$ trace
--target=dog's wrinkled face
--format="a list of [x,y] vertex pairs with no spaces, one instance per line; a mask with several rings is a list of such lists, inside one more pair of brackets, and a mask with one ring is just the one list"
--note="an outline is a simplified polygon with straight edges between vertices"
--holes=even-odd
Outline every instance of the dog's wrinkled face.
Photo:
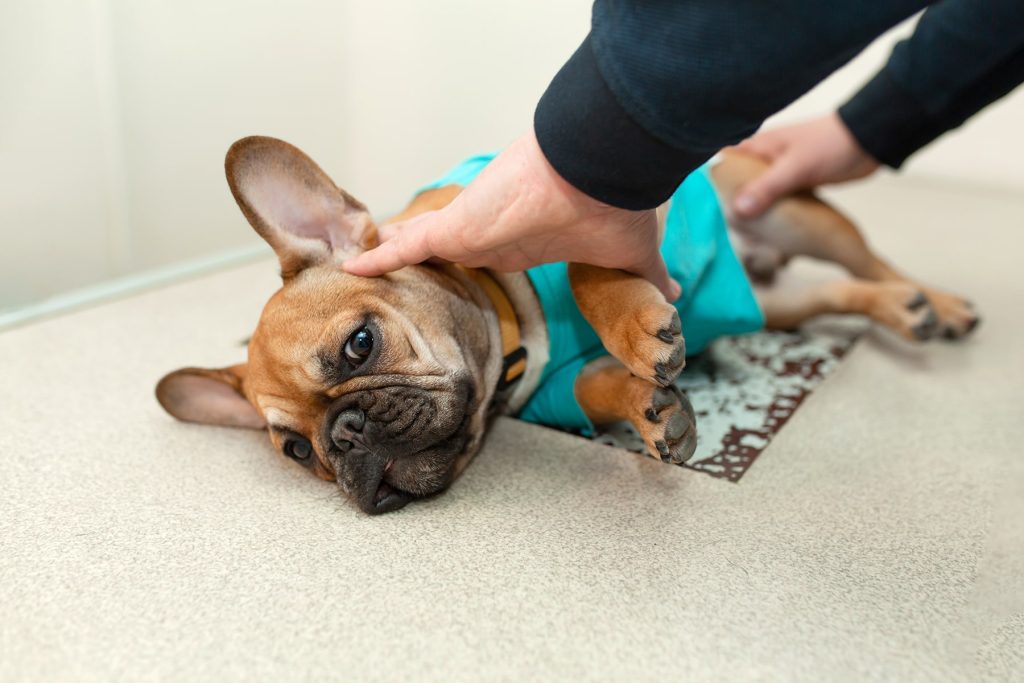
[[267,304],[249,344],[249,363],[219,370],[187,368],[164,377],[156,392],[164,408],[180,419],[211,424],[267,428],[276,448],[323,478],[332,479],[368,514],[400,508],[412,499],[443,490],[464,467],[480,445],[489,393],[485,368],[493,355],[484,319],[463,293],[458,282],[432,267],[409,267],[382,278],[365,279],[346,274],[338,267],[343,260],[373,245],[376,232],[364,207],[336,187],[316,165],[295,148],[270,138],[247,138],[233,145],[227,160],[228,181],[241,208],[256,230],[275,248],[281,262],[284,285]]
[[458,459],[475,440],[471,430],[480,399],[472,358],[465,357],[461,340],[451,331],[459,329],[450,306],[465,303],[445,288],[443,280],[422,269],[410,269],[385,279],[361,279],[321,266],[298,274],[268,302],[250,344],[244,393],[267,422],[272,440],[282,453],[313,469],[320,477],[333,478],[366,512],[382,512],[402,506],[411,498],[440,491],[453,479]]

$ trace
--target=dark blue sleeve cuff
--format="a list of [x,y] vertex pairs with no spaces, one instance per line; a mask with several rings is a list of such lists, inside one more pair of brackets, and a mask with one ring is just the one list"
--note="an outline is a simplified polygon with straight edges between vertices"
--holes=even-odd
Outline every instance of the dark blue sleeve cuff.
[[929,117],[916,100],[892,82],[886,69],[882,69],[853,97],[838,110],[839,116],[863,149],[873,156],[876,160],[892,168],[899,168],[909,156],[930,142],[939,135],[929,123]]

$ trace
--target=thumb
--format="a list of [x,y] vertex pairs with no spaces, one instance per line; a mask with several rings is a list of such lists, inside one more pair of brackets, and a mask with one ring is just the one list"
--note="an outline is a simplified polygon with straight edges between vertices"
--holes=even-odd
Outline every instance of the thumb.
[[789,194],[800,187],[802,174],[799,165],[794,162],[790,156],[783,156],[770,166],[764,173],[741,187],[733,203],[733,208],[740,217],[750,218],[758,216],[771,207],[779,198]]

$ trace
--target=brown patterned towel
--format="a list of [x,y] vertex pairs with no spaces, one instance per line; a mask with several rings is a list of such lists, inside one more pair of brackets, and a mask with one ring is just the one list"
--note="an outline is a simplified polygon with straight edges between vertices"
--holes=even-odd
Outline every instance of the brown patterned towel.
[[[765,331],[749,335],[718,340],[700,356],[690,359],[677,384],[689,397],[697,414],[698,445],[694,454],[683,466],[732,481],[738,481],[807,397],[837,366],[863,330],[863,325],[816,325],[804,331],[788,332]],[[593,438],[605,444],[637,452],[644,452],[643,442],[629,424],[621,423],[595,434]]]

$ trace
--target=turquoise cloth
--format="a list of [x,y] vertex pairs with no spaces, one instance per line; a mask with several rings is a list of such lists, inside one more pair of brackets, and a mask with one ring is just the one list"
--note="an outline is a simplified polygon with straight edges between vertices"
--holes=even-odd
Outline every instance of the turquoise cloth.
[[[733,251],[715,192],[706,165],[689,175],[672,197],[661,251],[670,273],[682,286],[682,296],[674,304],[679,312],[688,355],[700,352],[716,338],[752,332],[763,328],[764,319],[744,270]],[[560,428],[589,432],[593,428],[575,399],[574,383],[584,364],[607,353],[596,334],[578,310],[569,284],[566,263],[554,263],[532,268],[526,272],[538,295],[547,323],[550,357],[536,389],[518,415],[523,420]],[[470,157],[421,191],[455,184],[465,186],[494,158],[495,153]]]

